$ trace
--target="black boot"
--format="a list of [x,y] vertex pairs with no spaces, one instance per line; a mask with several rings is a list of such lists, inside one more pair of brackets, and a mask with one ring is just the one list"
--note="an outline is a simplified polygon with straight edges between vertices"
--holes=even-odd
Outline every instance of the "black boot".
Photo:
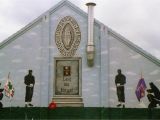
[[4,108],[3,107],[3,105],[1,101],[0,103],[0,109]]
[[123,105],[123,108],[125,108],[125,105]]

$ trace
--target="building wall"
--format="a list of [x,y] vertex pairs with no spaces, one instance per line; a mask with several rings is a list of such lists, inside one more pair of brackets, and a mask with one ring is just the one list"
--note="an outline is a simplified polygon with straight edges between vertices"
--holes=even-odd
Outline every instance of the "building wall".
[[36,80],[33,98],[32,102],[35,106],[42,107],[47,107],[52,100],[53,95],[54,91],[55,68],[54,61],[54,57],[63,57],[60,53],[56,45],[55,40],[55,32],[60,20],[66,16],[70,16],[74,18],[77,22],[80,28],[81,34],[81,41],[79,46],[74,57],[82,57],[82,96],[84,104],[84,107],[116,107],[117,103],[116,89],[114,81],[115,77],[118,68],[121,68],[123,73],[126,75],[127,80],[125,92],[126,98],[126,107],[147,107],[148,101],[146,97],[142,99],[143,103],[139,103],[135,95],[135,89],[140,78],[141,71],[143,72],[143,76],[146,82],[147,86],[150,81],[153,81],[156,85],[160,86],[160,68],[149,60],[124,44],[118,40],[118,38],[108,33],[108,28],[102,24],[96,21],[94,25],[94,41],[96,50],[95,55],[94,66],[89,68],[87,64],[86,53],[86,49],[88,34],[87,21],[87,15],[84,13],[77,10],[78,8],[73,7],[68,4],[62,4],[56,8],[47,12],[34,21],[34,24],[30,25],[10,39],[11,42],[7,42],[7,45],[1,46],[0,51],[0,81],[4,87],[6,81],[8,73],[11,72],[11,76],[15,90],[15,94],[10,105],[10,101],[8,98],[4,97],[3,101],[4,107],[11,106],[9,105],[23,107],[25,103],[25,92],[24,77],[28,72],[29,68],[33,70],[33,75],[35,76]]
[[[105,66],[101,69],[101,64],[105,65],[106,63],[105,59],[101,55],[101,53],[104,54],[106,48],[102,42],[101,44],[101,39],[104,39],[101,30],[101,26],[95,22],[94,29],[94,40],[96,49],[95,58],[95,65],[92,67],[88,67],[87,63],[86,54],[87,36],[88,38],[87,31],[87,18],[86,14],[83,14],[78,11],[74,10],[71,6],[65,5],[53,11],[46,12],[43,17],[36,19],[42,19],[21,32],[17,33],[17,34],[10,43],[4,47],[0,49],[0,64],[1,68],[0,73],[0,79],[3,86],[5,83],[7,78],[8,72],[11,72],[11,79],[13,80],[13,84],[15,89],[15,94],[11,102],[12,106],[18,106],[23,107],[25,103],[25,92],[24,77],[28,72],[29,68],[33,70],[33,74],[35,77],[35,86],[32,103],[36,106],[47,107],[51,101],[53,96],[54,84],[54,77],[55,79],[54,72],[55,68],[54,67],[54,57],[62,57],[56,45],[55,40],[55,34],[56,28],[59,22],[62,18],[66,16],[70,16],[74,18],[77,22],[80,28],[81,34],[81,41],[79,46],[74,57],[82,57],[82,96],[85,107],[98,107],[106,105],[105,103],[106,98],[103,91],[105,86],[106,80],[102,80],[105,78]],[[3,101],[4,107],[10,106],[10,102],[8,98],[4,97]],[[102,77],[102,69],[104,73],[104,77]]]
[[87,17],[88,16],[79,14],[77,11],[73,11],[73,9],[67,6],[64,6],[60,9],[51,14],[50,21],[50,49],[50,61],[49,59],[50,67],[50,84],[49,99],[51,100],[53,96],[54,77],[54,57],[62,57],[62,56],[58,50],[58,49],[55,42],[55,33],[57,26],[61,19],[65,17],[66,16],[70,16],[74,18],[77,22],[80,28],[81,34],[81,41],[76,53],[74,57],[82,57],[82,96],[85,108],[86,107],[96,107],[100,106],[101,103],[100,102],[101,96],[100,98],[101,93],[100,82],[100,68],[101,70],[100,63],[100,37],[99,39],[100,34],[100,30],[99,26],[95,24],[94,31],[95,29],[94,38],[94,39],[96,47],[95,64],[94,67],[88,67],[87,64],[86,54],[87,36]]
[[116,37],[110,34],[109,35],[109,61],[110,65],[109,70],[109,103],[110,107],[116,107],[117,103],[118,105],[117,93],[116,95],[115,77],[117,74],[117,69],[121,69],[123,74],[126,76],[125,94],[126,102],[126,107],[137,108],[143,108],[148,107],[149,102],[148,101],[147,96],[145,96],[141,101],[143,102],[138,102],[138,101],[135,94],[135,90],[139,80],[141,77],[141,71],[147,86],[147,88],[151,88],[149,86],[149,82],[151,82],[155,83],[158,88],[160,88],[160,67],[140,54],[136,52],[132,49],[127,46],[123,43]]
[[15,89],[15,94],[10,104],[10,99],[4,96],[3,100],[2,101],[5,107],[12,105],[13,106],[24,106],[25,100],[25,90],[24,77],[27,73],[28,75],[28,70],[31,69],[33,70],[33,73],[36,79],[35,87],[34,91],[33,102],[36,106],[40,105],[40,79],[41,81],[40,74],[41,55],[41,51],[42,47],[41,44],[42,36],[42,32],[41,28],[42,26],[41,22],[37,22],[39,23],[34,24],[31,29],[27,30],[25,30],[22,34],[18,35],[14,38],[13,38],[11,42],[7,43],[7,45],[1,48],[0,49],[0,81],[2,84],[1,88],[3,86],[4,86],[7,80],[8,73],[10,72],[10,77],[13,83],[13,85]]
[[100,37],[99,35],[100,39],[100,59],[99,57],[100,61],[100,80],[99,78],[100,84],[100,107],[108,107],[109,105],[109,94],[108,90],[109,86],[109,73],[108,75],[109,71],[109,44],[108,29],[106,26],[100,23],[99,22],[100,28]]

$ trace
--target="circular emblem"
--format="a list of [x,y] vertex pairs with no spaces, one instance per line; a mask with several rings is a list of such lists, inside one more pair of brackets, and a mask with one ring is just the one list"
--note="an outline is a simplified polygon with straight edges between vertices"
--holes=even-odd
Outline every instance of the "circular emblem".
[[80,43],[81,39],[81,34],[80,29],[75,19],[69,16],[67,16],[62,19],[61,20],[58,25],[56,29],[55,36],[55,41],[58,48],[61,54],[66,57],[70,57],[74,56],[75,53]]

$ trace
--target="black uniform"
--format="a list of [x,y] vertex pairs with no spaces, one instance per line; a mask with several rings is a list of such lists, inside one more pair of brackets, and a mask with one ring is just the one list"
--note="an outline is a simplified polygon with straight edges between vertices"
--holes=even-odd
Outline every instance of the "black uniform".
[[[24,83],[26,84],[26,89],[25,102],[31,102],[32,100],[33,92],[34,88],[35,80],[34,76],[31,74],[27,74],[29,75],[26,75],[24,79]],[[31,88],[30,84],[34,84],[33,85]]]
[[[160,105],[160,91],[151,81],[150,86],[152,88],[147,90],[148,94],[147,96],[149,101],[150,101],[150,105],[149,103],[148,108],[151,108],[156,107],[157,103],[158,104]],[[153,94],[154,95],[151,94],[152,92]]]
[[[118,101],[121,102],[125,102],[125,98],[124,89],[124,85],[126,82],[126,77],[122,74],[118,74],[115,78],[115,82],[117,90]],[[117,85],[118,84],[120,85]]]

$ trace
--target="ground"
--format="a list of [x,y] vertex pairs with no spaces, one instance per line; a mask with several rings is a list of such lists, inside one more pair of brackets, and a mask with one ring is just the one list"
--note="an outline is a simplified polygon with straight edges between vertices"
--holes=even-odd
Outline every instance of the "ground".
[[144,109],[128,108],[122,109],[124,108],[98,108],[88,107],[74,108],[72,107],[58,108],[51,110],[50,110],[47,108],[42,108],[38,107],[28,108],[12,107],[10,108],[4,108],[0,110],[0,119],[67,119],[65,118],[70,119],[146,119],[160,119],[160,109],[155,108],[153,109]]

